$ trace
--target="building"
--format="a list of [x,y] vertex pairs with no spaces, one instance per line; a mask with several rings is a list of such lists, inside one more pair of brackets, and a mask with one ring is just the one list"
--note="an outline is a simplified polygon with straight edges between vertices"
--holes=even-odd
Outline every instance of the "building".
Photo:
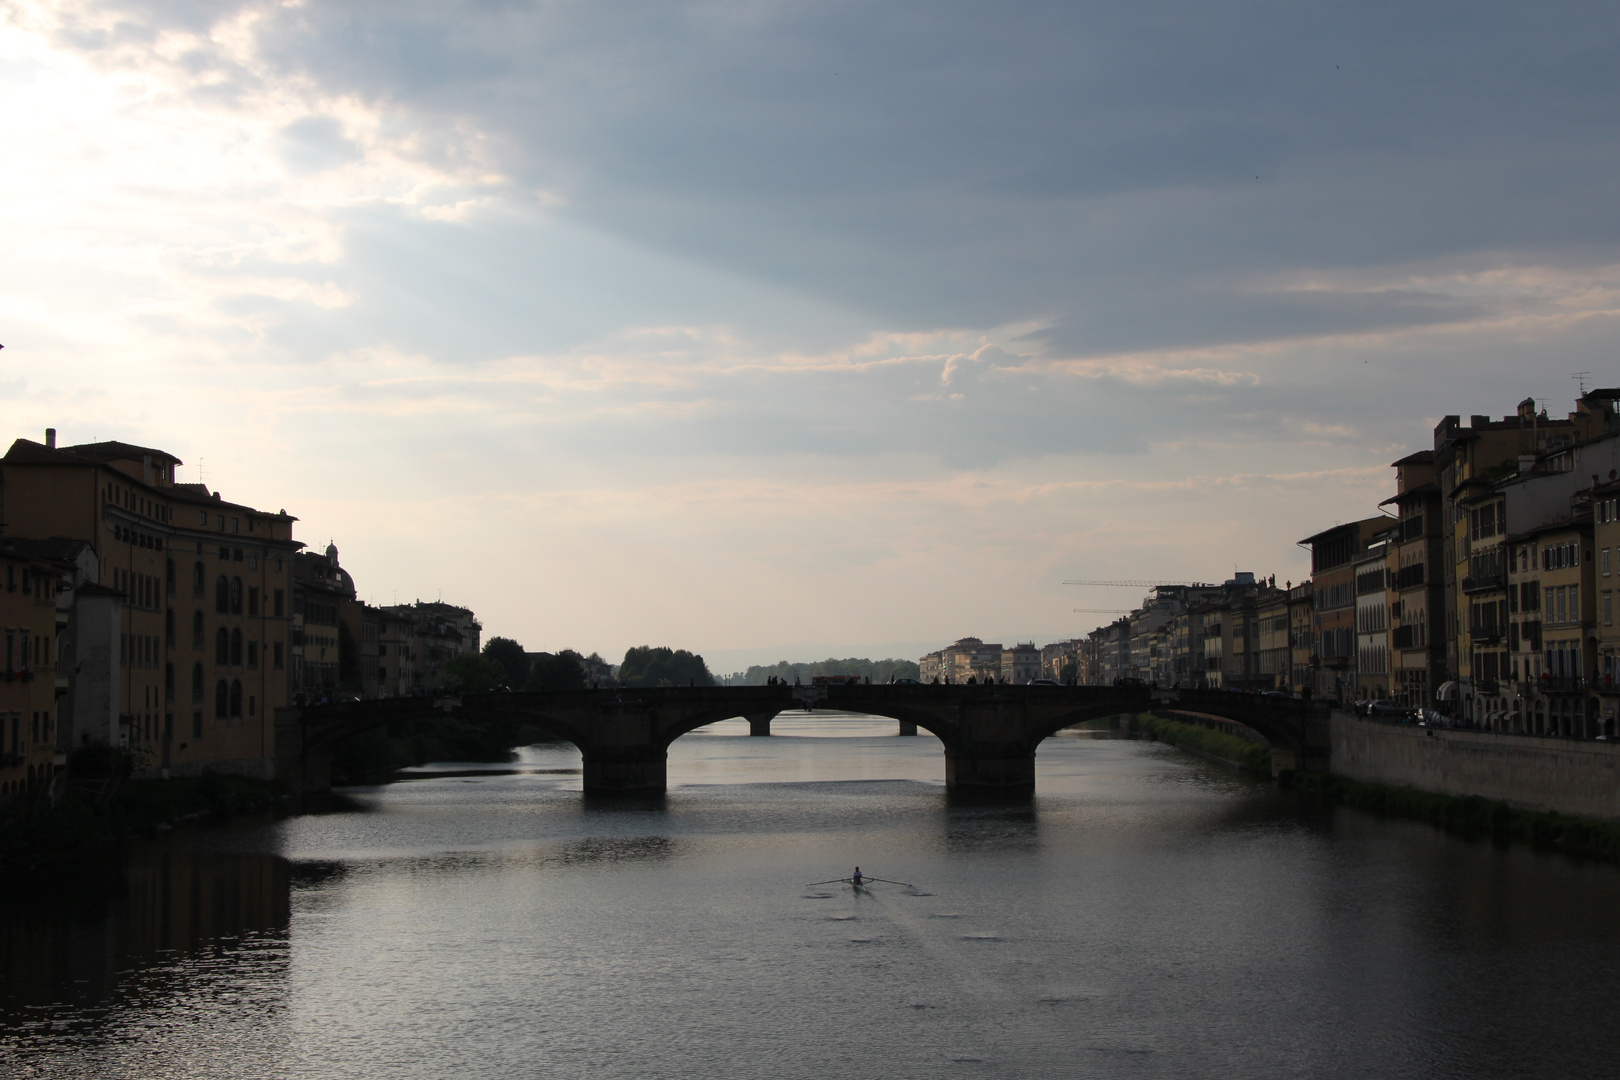
[[1377,517],[1339,525],[1298,542],[1311,549],[1313,610],[1312,627],[1313,645],[1310,681],[1312,696],[1346,702],[1358,685],[1356,670],[1356,615],[1354,571],[1358,559],[1390,519]]
[[1398,493],[1380,506],[1395,505],[1398,533],[1389,539],[1392,550],[1387,602],[1389,629],[1390,696],[1411,708],[1436,708],[1438,688],[1451,677],[1447,665],[1447,611],[1445,586],[1446,516],[1432,450],[1422,450],[1394,462]]
[[1596,627],[1593,649],[1596,654],[1595,680],[1592,691],[1597,711],[1597,725],[1601,733],[1612,739],[1620,735],[1620,626],[1616,622],[1616,582],[1620,580],[1620,475],[1606,479],[1600,478],[1587,494],[1593,526],[1593,542],[1597,555],[1594,578]]
[[1025,685],[1042,677],[1042,650],[1030,642],[1016,645],[1002,652],[999,676],[1001,681],[1015,685]]
[[[0,515],[11,538],[83,542],[95,577],[77,588],[72,610],[116,619],[116,673],[98,661],[83,667],[102,646],[96,626],[80,626],[77,658],[64,688],[73,705],[59,725],[59,744],[75,746],[106,741],[134,752],[142,774],[195,774],[206,769],[268,775],[273,767],[273,711],[288,701],[290,559],[300,546],[292,539],[293,516],[228,502],[202,485],[176,482],[178,458],[164,451],[114,441],[57,448],[53,429],[42,444],[18,438],[0,461]],[[115,732],[97,702],[105,691],[117,712]],[[89,681],[110,677],[116,684],[103,692]]]
[[1389,561],[1393,556],[1394,544],[1386,538],[1372,543],[1354,563],[1353,572],[1355,591],[1357,697],[1361,700],[1378,700],[1390,697],[1391,677],[1389,639]]
[[1290,654],[1289,685],[1291,692],[1296,696],[1313,698],[1315,691],[1314,589],[1309,581],[1295,585],[1289,582],[1286,587]]
[[1257,603],[1255,613],[1258,628],[1257,657],[1257,669],[1262,689],[1277,689],[1291,692],[1291,631],[1289,609],[1289,591],[1272,588]]
[[5,668],[0,684],[0,797],[12,797],[51,777],[64,760],[58,753],[57,673],[60,666],[61,634],[57,619],[59,595],[71,587],[71,577],[62,564],[39,557],[26,549],[26,544],[0,541],[0,622],[4,627]]
[[378,609],[378,670],[379,692],[382,696],[404,696],[438,691],[446,685],[445,665],[456,655],[480,652],[481,626],[471,609],[438,602],[418,601],[410,605],[391,605]]

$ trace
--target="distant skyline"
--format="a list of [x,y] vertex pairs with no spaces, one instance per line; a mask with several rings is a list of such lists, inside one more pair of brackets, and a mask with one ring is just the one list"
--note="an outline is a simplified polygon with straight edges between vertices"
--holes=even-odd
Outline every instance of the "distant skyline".
[[1221,579],[1236,568],[1298,581],[1309,569],[1299,538],[1376,512],[1403,457],[1448,413],[1506,415],[1527,395],[1565,414],[1578,386],[1620,383],[1620,142],[1620,11],[1602,4],[582,4],[65,2],[0,7],[1,220],[0,403],[8,438],[117,439],[164,447],[231,499],[292,513],[311,548],[335,540],[364,597],[462,603],[530,650],[672,645],[712,659],[799,644],[939,642],[1026,626],[1073,638],[1110,618],[1070,610],[1136,604],[1128,590],[1062,587],[1065,578]]

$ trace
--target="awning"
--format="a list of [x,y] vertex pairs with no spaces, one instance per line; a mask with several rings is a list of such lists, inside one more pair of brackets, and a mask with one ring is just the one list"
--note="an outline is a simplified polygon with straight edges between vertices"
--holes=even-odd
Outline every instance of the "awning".
[[1455,701],[1457,697],[1458,683],[1455,681],[1446,681],[1440,685],[1436,692],[1436,699],[1442,701]]

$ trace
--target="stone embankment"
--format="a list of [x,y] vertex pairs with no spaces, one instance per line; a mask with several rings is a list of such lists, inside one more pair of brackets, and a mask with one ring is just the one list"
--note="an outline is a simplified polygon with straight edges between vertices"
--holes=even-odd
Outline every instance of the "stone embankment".
[[1331,769],[1334,774],[1365,783],[1411,788],[1443,795],[1484,798],[1524,810],[1562,814],[1602,821],[1620,822],[1620,743],[1525,736],[1378,723],[1336,710],[1331,721]]

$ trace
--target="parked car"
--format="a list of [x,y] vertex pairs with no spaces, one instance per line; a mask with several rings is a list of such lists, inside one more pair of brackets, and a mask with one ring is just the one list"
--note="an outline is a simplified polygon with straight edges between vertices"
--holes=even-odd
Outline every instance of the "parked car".
[[1036,686],[1050,686],[1054,687],[1060,685],[1056,680],[1043,678],[1032,680],[1028,685]]
[[920,685],[919,679],[911,678],[895,678],[891,680],[891,684],[896,685]]
[[1378,699],[1368,703],[1368,716],[1377,719],[1397,719],[1403,722],[1409,722],[1413,715],[1412,710],[1400,702],[1386,699]]

